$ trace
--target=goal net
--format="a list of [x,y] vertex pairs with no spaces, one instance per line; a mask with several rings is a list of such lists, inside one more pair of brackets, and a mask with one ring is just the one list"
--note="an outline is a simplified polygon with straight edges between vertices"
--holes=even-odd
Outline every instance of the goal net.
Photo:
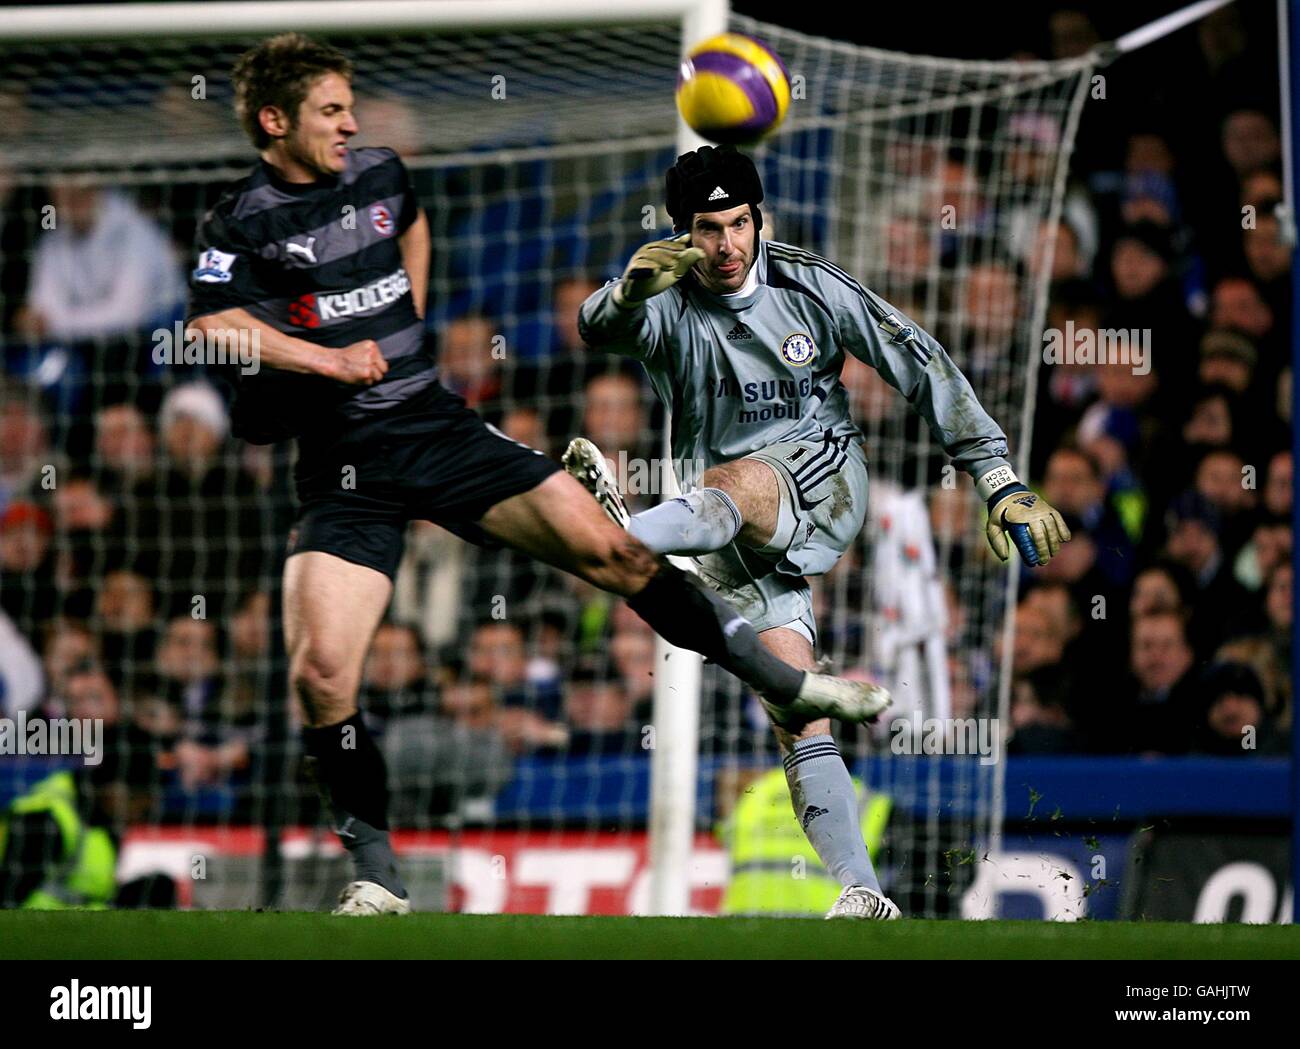
[[[293,519],[291,446],[247,447],[229,438],[225,370],[175,353],[195,230],[224,187],[255,161],[231,114],[230,65],[260,35],[235,26],[197,36],[161,24],[143,36],[0,38],[0,572],[1,708],[22,743],[0,757],[0,804],[26,795],[61,768],[90,784],[127,783],[111,814],[125,826],[117,874],[145,902],[201,907],[321,908],[346,879],[346,861],[303,768],[278,622],[283,549]],[[583,350],[574,317],[585,294],[620,271],[632,247],[668,229],[661,187],[678,145],[673,90],[683,24],[642,19],[600,26],[304,29],[343,48],[355,63],[359,142],[396,147],[411,171],[434,236],[428,312],[443,381],[509,435],[557,456],[572,435],[589,435],[615,463],[634,505],[654,502],[664,419],[638,368]],[[389,764],[394,835],[417,909],[641,913],[649,907],[650,754],[655,750],[653,637],[619,601],[512,553],[472,548],[435,527],[412,524],[390,614],[368,657],[361,703]],[[936,334],[1024,456],[1055,219],[1090,63],[968,63],[872,51],[732,17],[732,28],[765,39],[792,72],[795,102],[782,133],[755,153],[766,183],[765,232],[825,255]],[[877,867],[906,914],[959,914],[975,858],[997,842],[999,763],[924,749],[924,718],[977,719],[986,732],[1005,704],[1001,658],[1011,580],[985,549],[981,507],[899,395],[853,361],[845,376],[871,464],[873,513],[867,529],[833,574],[815,582],[822,647],[839,671],[881,677],[900,699],[896,724],[841,732],[842,752],[873,795],[890,799]],[[706,914],[724,909],[733,813],[752,780],[781,766],[757,702],[714,667],[704,668],[690,906]],[[54,743],[61,718],[105,727],[97,761],[93,735]],[[13,895],[22,854],[11,839],[3,888]],[[11,817],[11,833],[40,832]]]

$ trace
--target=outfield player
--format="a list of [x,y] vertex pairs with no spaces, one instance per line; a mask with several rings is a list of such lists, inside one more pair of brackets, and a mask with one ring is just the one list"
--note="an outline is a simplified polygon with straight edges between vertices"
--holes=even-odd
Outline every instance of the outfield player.
[[386,831],[386,776],[381,754],[359,720],[356,697],[365,654],[391,595],[408,520],[432,520],[469,539],[502,541],[628,599],[630,607],[673,643],[700,651],[756,689],[783,716],[793,720],[823,713],[864,721],[889,703],[884,689],[794,669],[759,644],[753,627],[711,591],[665,563],[609,520],[582,487],[540,454],[503,437],[440,385],[423,336],[430,236],[401,162],[392,149],[350,149],[355,133],[350,63],[340,52],[296,34],[271,38],[239,58],[233,73],[237,114],[262,158],[252,173],[229,189],[203,221],[187,313],[189,330],[257,336],[261,370],[239,377],[233,416],[236,434],[257,442],[297,437],[295,480],[300,509],[284,572],[284,620],[292,689],[307,719],[304,740],[357,871],[336,913],[405,913],[409,908]]
[[[579,312],[579,328],[588,346],[638,358],[672,417],[672,458],[706,467],[697,490],[628,518],[615,481],[594,444],[579,438],[565,454],[566,467],[592,491],[611,516],[656,553],[695,556],[701,576],[752,621],[764,645],[792,665],[814,668],[815,625],[806,576],[827,573],[862,528],[867,508],[867,469],[861,433],[850,419],[847,394],[839,378],[847,351],[878,370],[925,419],[954,464],[970,473],[989,508],[988,539],[1000,559],[1008,558],[1008,534],[1029,564],[1046,563],[1071,536],[1059,514],[1015,478],[1007,459],[1007,439],[981,407],[963,375],[933,338],[824,258],[787,244],[761,240],[763,191],[754,163],[733,149],[706,147],[681,156],[667,174],[667,208],[678,236],[640,248],[621,278],[589,296]],[[797,816],[824,864],[846,887],[829,916],[894,918],[899,910],[882,893],[862,839],[852,782],[823,718],[793,729],[776,718],[776,727]]]

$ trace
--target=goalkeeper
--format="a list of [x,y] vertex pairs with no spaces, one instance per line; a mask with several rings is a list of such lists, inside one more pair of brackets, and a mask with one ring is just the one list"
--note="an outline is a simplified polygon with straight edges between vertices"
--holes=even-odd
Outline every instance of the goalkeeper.
[[[579,330],[589,347],[639,358],[673,420],[672,458],[705,466],[699,489],[629,518],[615,481],[596,447],[580,437],[566,451],[565,467],[594,493],[608,514],[656,553],[694,556],[701,576],[754,624],[764,645],[795,667],[815,668],[816,628],[806,576],[828,572],[862,529],[867,507],[867,468],[862,434],[851,420],[840,374],[847,352],[873,367],[922,415],[953,462],[971,475],[989,510],[987,539],[1003,561],[1013,543],[1029,565],[1045,564],[1071,536],[1059,514],[1017,479],[1008,462],[1006,437],[978,402],[968,382],[936,341],[825,258],[788,244],[761,240],[763,188],[753,161],[733,149],[707,147],[682,155],[667,173],[667,206],[677,237],[643,246],[620,278],[591,295],[579,310]],[[823,718],[795,726],[774,721],[798,817],[822,861],[846,888],[830,915],[894,918],[898,910],[881,892],[861,836],[853,786]]]

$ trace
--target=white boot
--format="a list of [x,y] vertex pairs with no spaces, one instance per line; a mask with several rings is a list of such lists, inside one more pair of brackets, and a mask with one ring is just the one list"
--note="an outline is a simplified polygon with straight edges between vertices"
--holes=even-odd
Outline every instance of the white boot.
[[853,885],[843,889],[838,899],[827,914],[825,919],[848,918],[867,920],[895,920],[901,917],[899,909],[894,903],[882,894],[865,886]]
[[344,888],[340,893],[338,906],[332,911],[334,915],[364,916],[383,914],[410,914],[410,901],[399,897],[377,883],[364,881],[354,881]]
[[591,493],[610,519],[623,528],[628,528],[630,516],[618,487],[617,481],[609,469],[604,457],[592,442],[584,438],[574,438],[561,458],[567,473],[574,477]]
[[809,671],[805,675],[797,697],[788,704],[775,704],[763,698],[763,704],[779,724],[799,719],[808,720],[827,717],[850,723],[861,723],[875,718],[892,704],[892,697],[885,688],[869,682],[857,681]]

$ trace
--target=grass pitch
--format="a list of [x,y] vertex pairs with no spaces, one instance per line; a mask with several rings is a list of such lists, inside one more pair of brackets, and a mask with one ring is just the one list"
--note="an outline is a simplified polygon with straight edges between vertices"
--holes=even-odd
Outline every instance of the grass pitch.
[[0,959],[21,959],[769,959],[1300,959],[1300,927],[1101,922],[1062,923],[1018,921],[976,922],[907,920],[885,923],[842,921],[718,918],[641,918],[417,914],[403,917],[347,918],[304,912],[41,912],[0,912]]

